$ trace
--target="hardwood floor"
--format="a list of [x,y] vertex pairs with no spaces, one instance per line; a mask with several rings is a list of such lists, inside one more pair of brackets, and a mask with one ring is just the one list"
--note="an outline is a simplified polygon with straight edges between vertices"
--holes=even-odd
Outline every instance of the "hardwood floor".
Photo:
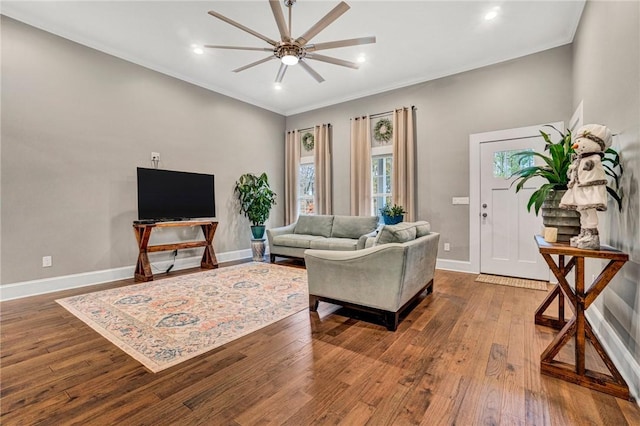
[[559,425],[640,425],[640,409],[633,403],[539,374],[539,355],[555,335],[553,330],[533,325],[534,312],[546,292],[474,282],[475,275],[437,270],[434,294],[423,298],[400,323],[397,333],[387,331],[383,325],[344,316],[344,310],[321,302],[318,313],[304,311],[208,353],[154,375],[56,303],[57,298],[131,284],[130,280],[1,303],[1,424],[5,425],[23,424],[150,425],[179,424],[243,425],[266,424],[302,425],[315,424],[472,425],[476,424]]

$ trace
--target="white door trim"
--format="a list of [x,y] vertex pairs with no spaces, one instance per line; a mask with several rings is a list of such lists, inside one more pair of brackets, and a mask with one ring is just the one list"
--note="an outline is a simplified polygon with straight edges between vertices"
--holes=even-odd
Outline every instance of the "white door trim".
[[540,131],[544,126],[550,124],[564,132],[564,122],[554,122],[520,128],[501,130],[483,133],[471,134],[469,138],[469,153],[470,157],[469,168],[470,184],[469,229],[469,256],[471,272],[480,273],[480,226],[479,222],[480,212],[480,144],[490,142],[538,136]]

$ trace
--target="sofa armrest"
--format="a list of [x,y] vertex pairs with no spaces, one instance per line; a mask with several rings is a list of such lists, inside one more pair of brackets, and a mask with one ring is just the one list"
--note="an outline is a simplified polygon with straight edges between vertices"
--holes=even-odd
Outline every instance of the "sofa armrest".
[[304,256],[308,276],[309,294],[316,295],[384,310],[393,311],[398,310],[404,271],[405,253],[405,248],[402,244],[392,243],[355,251],[306,250]]
[[280,235],[291,234],[295,232],[296,222],[286,226],[268,229],[266,231],[270,248],[273,244],[273,237]]
[[361,250],[364,249],[368,238],[373,237],[374,239],[376,235],[378,230],[377,229],[367,234],[365,234],[359,237],[357,245],[357,250]]

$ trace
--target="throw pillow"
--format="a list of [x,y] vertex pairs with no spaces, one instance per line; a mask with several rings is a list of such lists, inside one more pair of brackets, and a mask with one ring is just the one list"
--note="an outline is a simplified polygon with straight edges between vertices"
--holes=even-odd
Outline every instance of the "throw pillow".
[[425,221],[418,221],[414,223],[414,224],[416,228],[416,238],[418,238],[429,234],[430,232],[430,223]]
[[334,216],[333,225],[331,233],[331,236],[337,238],[350,238],[354,239],[373,232],[378,227],[378,218],[375,216],[366,217],[352,216],[343,216],[338,215]]
[[294,232],[296,234],[314,235],[317,236],[330,237],[331,233],[334,216],[332,215],[301,215],[298,219]]
[[375,245],[390,243],[402,243],[414,240],[416,237],[416,226],[412,223],[401,223],[396,225],[384,225],[379,231],[374,244]]

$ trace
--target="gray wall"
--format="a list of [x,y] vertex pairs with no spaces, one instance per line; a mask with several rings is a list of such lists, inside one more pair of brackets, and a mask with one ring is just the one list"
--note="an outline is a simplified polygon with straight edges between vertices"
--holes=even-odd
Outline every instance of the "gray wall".
[[[331,123],[333,127],[334,214],[349,214],[350,117],[389,111],[397,107],[413,105],[417,107],[416,115],[418,180],[417,195],[417,218],[430,221],[433,229],[442,233],[438,258],[469,261],[469,207],[464,205],[452,205],[452,196],[469,196],[469,134],[526,126],[555,121],[566,121],[571,114],[572,94],[571,81],[571,47],[567,45],[507,62],[316,110],[287,117],[286,129],[303,128],[320,123]],[[451,252],[443,252],[442,245],[446,242],[451,243]]]
[[[131,225],[137,217],[136,166],[150,167],[150,153],[155,150],[161,154],[160,168],[215,174],[217,217],[220,223],[214,242],[215,250],[220,253],[249,248],[250,236],[248,222],[237,213],[232,192],[234,183],[241,173],[266,171],[276,192],[283,195],[284,117],[152,71],[28,26],[2,16],[2,104],[1,223],[2,249],[1,280],[2,284],[134,265],[137,257],[137,247]],[[176,235],[165,235],[166,239],[197,236],[196,230],[183,229]],[[53,268],[41,268],[44,255],[53,255]],[[283,222],[280,208],[272,212],[272,222],[279,225]]]
[[[575,38],[573,50],[574,72],[574,106],[584,101],[584,122],[606,124],[615,134],[613,147],[620,153],[624,168],[622,183],[624,195],[623,211],[619,213],[614,203],[610,203],[608,211],[600,217],[600,232],[610,244],[629,253],[631,258],[598,300],[597,307],[631,356],[638,362],[640,358],[640,264],[640,2],[596,2],[588,1]],[[629,383],[640,393],[640,372],[636,371],[636,383]]]

